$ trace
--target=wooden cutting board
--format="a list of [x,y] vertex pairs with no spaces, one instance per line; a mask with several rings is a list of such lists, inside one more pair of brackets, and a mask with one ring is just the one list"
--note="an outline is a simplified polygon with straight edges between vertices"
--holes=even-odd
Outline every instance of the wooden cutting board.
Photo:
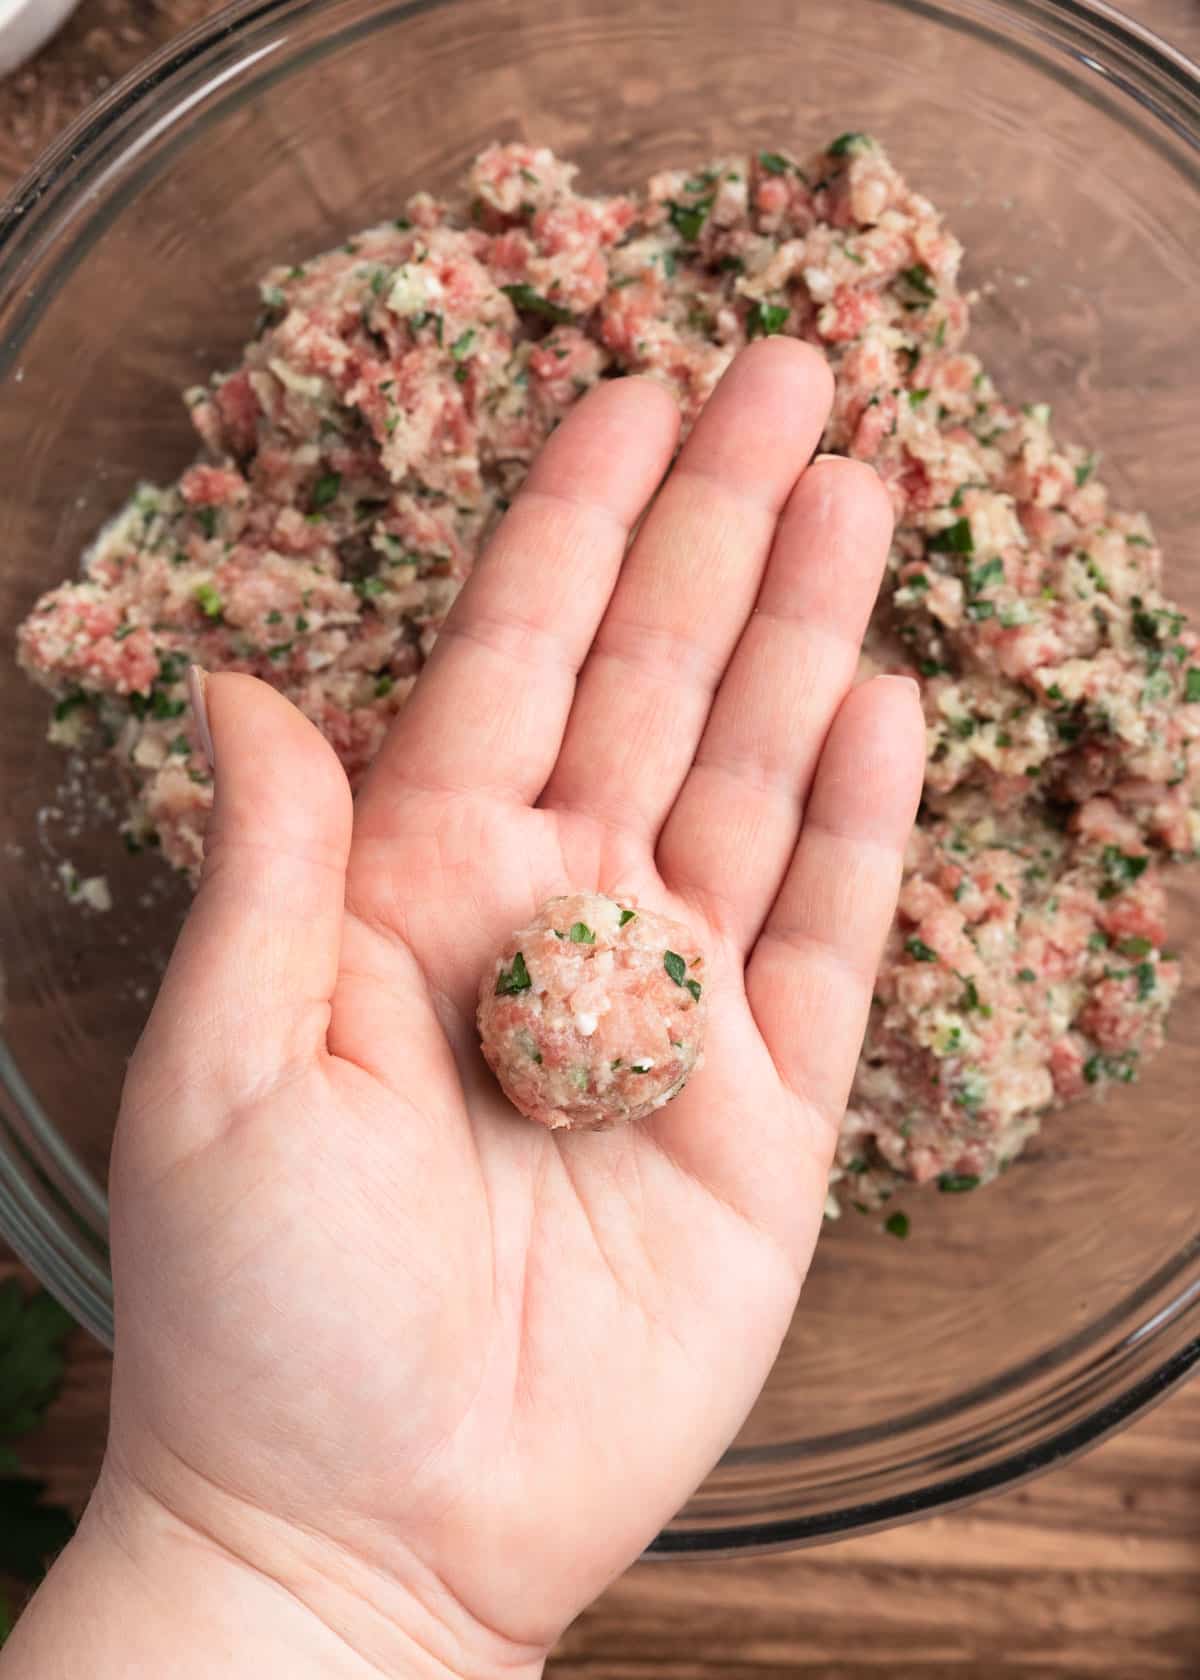
[[[714,1564],[638,1565],[573,1626],[551,1667],[558,1680],[762,1680],[799,1674],[810,1680],[933,1680],[949,1674],[979,1680],[1185,1677],[1200,1680],[1200,1384],[1192,1384],[1088,1457],[1022,1488],[955,1514],[805,1553]],[[5,190],[51,138],[104,88],[177,31],[220,9],[214,0],[85,0],[74,20],[37,62],[0,85],[0,188]],[[28,1468],[48,1479],[55,1495],[81,1507],[93,1482],[103,1448],[109,1376],[109,1357],[81,1332],[73,1338],[67,1384],[50,1417],[23,1452]],[[1126,9],[1200,59],[1200,0],[1138,0]]]

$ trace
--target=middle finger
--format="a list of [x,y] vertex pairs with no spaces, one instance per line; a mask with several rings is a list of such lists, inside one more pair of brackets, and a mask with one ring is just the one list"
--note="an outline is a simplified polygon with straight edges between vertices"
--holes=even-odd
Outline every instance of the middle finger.
[[733,362],[707,405],[647,518],[626,562],[578,684],[558,762],[540,802],[636,832],[653,843],[692,762],[715,691],[756,599],[779,514],[819,440],[832,398],[832,375],[818,352],[794,340],[775,338],[750,347]]

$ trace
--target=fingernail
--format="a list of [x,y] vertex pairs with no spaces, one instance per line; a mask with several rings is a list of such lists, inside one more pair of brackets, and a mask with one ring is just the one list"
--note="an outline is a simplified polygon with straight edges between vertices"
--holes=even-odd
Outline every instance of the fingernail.
[[834,452],[823,452],[815,455],[812,460],[811,464],[815,465],[823,462],[834,461],[839,461],[847,458]]
[[921,691],[920,686],[916,679],[908,675],[899,673],[887,673],[877,677],[873,680],[893,685],[900,685],[906,688],[919,698]]
[[208,715],[206,690],[207,674],[200,666],[193,664],[188,669],[186,680],[191,707],[203,750],[211,770],[215,770],[215,754]]

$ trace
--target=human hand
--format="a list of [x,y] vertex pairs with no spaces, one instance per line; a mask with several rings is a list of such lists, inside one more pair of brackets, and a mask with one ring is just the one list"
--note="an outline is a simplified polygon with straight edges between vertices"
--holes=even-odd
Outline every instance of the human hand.
[[[111,1181],[117,1328],[112,1434],[103,1494],[113,1526],[137,1529],[136,1509],[213,1546],[300,1602],[374,1673],[430,1666],[479,1675],[536,1664],[563,1627],[653,1537],[716,1460],[750,1410],[785,1333],[821,1222],[825,1185],[923,773],[923,729],[915,689],[901,678],[850,686],[890,537],[889,499],[869,468],[831,458],[806,467],[828,411],[832,380],[816,352],[782,338],[750,347],[726,375],[667,479],[678,423],[668,394],[647,380],[613,381],[585,400],[552,438],[466,588],[354,807],[333,751],[286,700],[249,677],[215,676],[206,684],[217,788],[203,880],[127,1082]],[[704,1070],[653,1122],[600,1134],[552,1134],[515,1116],[482,1064],[473,1023],[479,975],[502,941],[552,894],[592,888],[686,920],[707,950],[711,1014]]]

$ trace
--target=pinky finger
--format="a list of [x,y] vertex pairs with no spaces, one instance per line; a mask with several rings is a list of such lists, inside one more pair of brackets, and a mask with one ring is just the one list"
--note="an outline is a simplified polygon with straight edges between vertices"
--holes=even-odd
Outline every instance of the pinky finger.
[[746,971],[748,997],[760,1029],[785,1083],[828,1123],[831,1149],[841,1120],[861,1044],[882,947],[895,910],[905,847],[919,802],[924,768],[924,725],[916,686],[908,678],[880,677],[852,690],[839,710],[824,745],[796,852]]

